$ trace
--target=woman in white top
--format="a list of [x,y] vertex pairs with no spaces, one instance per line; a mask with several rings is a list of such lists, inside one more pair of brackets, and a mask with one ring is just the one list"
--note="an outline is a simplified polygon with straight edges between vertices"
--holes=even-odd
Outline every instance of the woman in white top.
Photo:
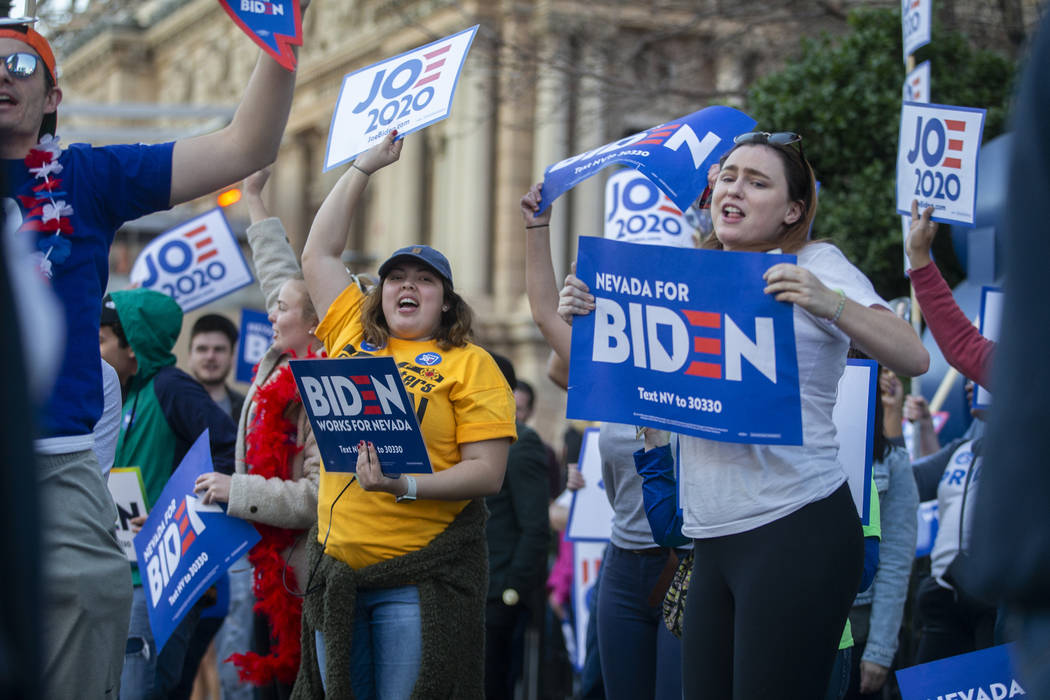
[[[863,274],[832,244],[807,240],[816,207],[815,179],[796,134],[757,132],[740,136],[713,176],[712,218],[715,232],[701,247],[710,249],[761,252],[776,250],[797,255],[797,264],[775,264],[764,273],[765,292],[793,305],[803,421],[803,446],[735,444],[681,436],[683,533],[694,539],[695,564],[685,612],[683,646],[683,689],[686,698],[818,698],[824,695],[840,637],[861,576],[863,545],[860,523],[837,458],[838,447],[831,415],[850,343],[901,375],[915,376],[927,371],[929,356],[908,324],[892,313]],[[573,276],[561,294],[561,311],[575,314],[590,313],[595,305],[584,284]]]

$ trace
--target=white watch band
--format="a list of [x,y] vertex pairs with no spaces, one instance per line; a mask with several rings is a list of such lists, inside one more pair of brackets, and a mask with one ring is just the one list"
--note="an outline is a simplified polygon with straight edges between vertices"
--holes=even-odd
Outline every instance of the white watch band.
[[406,474],[404,476],[406,483],[406,491],[403,495],[396,497],[396,502],[411,501],[417,501],[417,483],[414,477]]

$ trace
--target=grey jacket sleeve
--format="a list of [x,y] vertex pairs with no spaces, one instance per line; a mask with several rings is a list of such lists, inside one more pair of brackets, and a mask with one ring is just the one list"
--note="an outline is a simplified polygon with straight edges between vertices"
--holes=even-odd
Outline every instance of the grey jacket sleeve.
[[894,447],[886,458],[889,468],[889,488],[881,495],[882,536],[878,569],[874,581],[869,634],[861,659],[890,668],[898,643],[898,634],[901,624],[915,549],[917,533],[916,511],[919,503],[918,492],[907,453],[903,448]]
[[247,230],[247,236],[252,254],[253,265],[266,302],[266,310],[270,311],[276,303],[281,286],[288,280],[300,274],[300,268],[293,250],[287,239],[281,220],[275,217],[271,217],[251,225]]

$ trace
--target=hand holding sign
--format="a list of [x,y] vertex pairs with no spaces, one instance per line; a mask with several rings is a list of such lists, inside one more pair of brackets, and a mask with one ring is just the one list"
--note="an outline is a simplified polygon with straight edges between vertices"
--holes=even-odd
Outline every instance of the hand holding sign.
[[799,306],[818,318],[837,320],[841,312],[839,308],[845,301],[845,296],[828,288],[810,271],[797,265],[789,263],[781,263],[769,268],[762,277],[768,283],[763,292],[774,296],[775,301],[791,303]]
[[352,166],[370,176],[380,169],[399,160],[404,143],[404,138],[399,139],[397,129],[388,133],[380,142],[358,157]]
[[595,308],[595,297],[589,293],[589,287],[575,275],[576,265],[575,261],[572,265],[572,272],[566,277],[565,284],[559,294],[559,300],[558,313],[568,324],[572,326],[574,316],[590,314]]
[[365,491],[383,491],[397,496],[403,493],[400,476],[393,478],[388,477],[383,474],[379,458],[374,443],[361,440],[358,444],[358,449],[356,469],[357,480]]
[[544,226],[549,224],[552,212],[551,206],[541,212],[539,207],[542,197],[542,183],[535,183],[521,199],[520,204],[523,218],[527,228]]
[[937,223],[930,220],[934,210],[933,206],[926,207],[920,216],[918,212],[918,201],[913,199],[911,207],[911,222],[906,243],[906,254],[913,270],[928,265],[932,260],[930,253],[938,227]]

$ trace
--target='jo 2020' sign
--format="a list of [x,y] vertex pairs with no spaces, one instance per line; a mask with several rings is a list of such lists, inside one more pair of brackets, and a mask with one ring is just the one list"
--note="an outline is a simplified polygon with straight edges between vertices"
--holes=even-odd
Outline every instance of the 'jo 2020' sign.
[[693,247],[693,234],[697,229],[699,222],[692,210],[680,211],[668,197],[646,177],[633,169],[623,169],[610,176],[606,183],[605,199],[606,211],[604,236],[608,239],[639,243],[651,243],[682,247]]
[[394,128],[402,135],[421,129],[448,116],[459,75],[477,29],[476,25],[458,33],[347,75],[344,79],[331,124],[325,162],[325,171],[347,162],[377,143]]
[[929,206],[934,206],[933,220],[949,223],[974,224],[976,199],[977,161],[983,130],[985,110],[930,104],[906,103],[902,106],[897,174],[897,213],[909,214],[912,200],[918,200],[920,211]]
[[221,209],[216,208],[161,235],[144,248],[132,267],[130,280],[142,287],[155,290],[171,296],[185,312],[195,309],[251,283],[253,276]]

